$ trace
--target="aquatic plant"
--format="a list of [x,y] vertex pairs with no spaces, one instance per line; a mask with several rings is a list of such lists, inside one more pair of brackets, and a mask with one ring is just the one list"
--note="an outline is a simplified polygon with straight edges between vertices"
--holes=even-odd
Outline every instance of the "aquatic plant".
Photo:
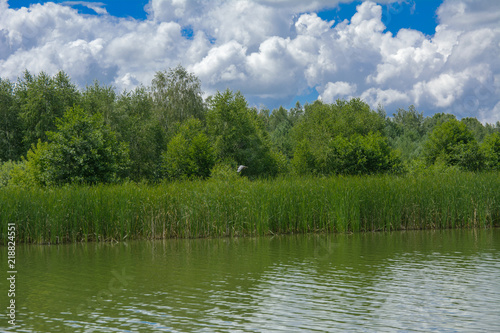
[[250,181],[243,177],[229,180],[219,179],[165,183],[154,185],[128,183],[117,185],[69,186],[50,188],[37,188],[5,187],[0,190],[0,209],[1,241],[5,244],[7,240],[7,223],[17,223],[17,242],[38,243],[55,243],[85,241],[118,241],[127,239],[182,238],[240,236],[316,232],[349,232],[410,229],[490,227],[500,226],[500,178],[498,173],[480,173],[450,172],[412,176],[380,175],[376,176],[288,177],[266,180]]

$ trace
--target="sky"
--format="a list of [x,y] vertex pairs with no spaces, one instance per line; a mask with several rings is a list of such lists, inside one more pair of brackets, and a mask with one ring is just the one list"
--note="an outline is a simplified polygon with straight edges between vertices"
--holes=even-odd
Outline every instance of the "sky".
[[82,88],[96,80],[103,84],[114,86],[119,92],[132,89],[142,84],[148,86],[156,72],[182,65],[200,79],[206,96],[227,88],[241,91],[251,106],[274,108],[281,106],[289,108],[299,101],[303,104],[319,99],[329,104],[338,99],[361,98],[375,109],[381,104],[389,116],[399,108],[407,109],[411,104],[427,116],[440,112],[455,114],[458,118],[475,117],[484,123],[494,123],[500,120],[500,0],[390,0],[368,1],[332,0],[143,0],[59,1],[0,0],[0,78],[15,81],[26,69],[33,73],[45,72],[51,75],[62,69]]

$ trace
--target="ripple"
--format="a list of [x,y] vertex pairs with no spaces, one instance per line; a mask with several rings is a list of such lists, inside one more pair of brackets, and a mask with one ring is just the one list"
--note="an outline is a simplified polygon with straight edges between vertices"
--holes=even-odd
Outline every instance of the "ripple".
[[[265,239],[249,242],[240,239],[236,245],[230,241],[206,240],[189,242],[189,253],[180,245],[171,248],[168,242],[155,244],[153,251],[146,242],[137,244],[137,251],[129,250],[135,257],[125,258],[135,278],[126,287],[115,291],[88,312],[76,317],[70,302],[82,303],[82,299],[95,300],[113,275],[108,272],[112,261],[100,260],[103,266],[96,266],[94,261],[77,269],[86,271],[83,282],[68,283],[59,275],[53,278],[46,272],[38,282],[36,267],[24,275],[25,280],[36,284],[39,289],[20,283],[19,288],[30,295],[20,308],[25,315],[19,315],[20,331],[33,332],[43,331],[102,332],[143,332],[154,331],[177,332],[270,332],[274,331],[323,332],[359,331],[364,332],[410,331],[415,332],[456,332],[499,331],[500,305],[500,264],[499,232],[492,234],[498,242],[479,243],[465,232],[458,235],[464,238],[445,246],[446,231],[439,235],[439,243],[420,245],[433,235],[423,232],[409,237],[415,242],[394,242],[395,237],[405,237],[405,234],[385,234],[323,239],[323,245],[333,242],[335,251],[315,261],[315,238],[308,237]],[[45,252],[47,262],[60,259]],[[155,253],[153,262],[146,253]],[[54,271],[60,274],[65,265]],[[212,249],[208,257],[206,248]],[[88,279],[95,279],[95,286]]]

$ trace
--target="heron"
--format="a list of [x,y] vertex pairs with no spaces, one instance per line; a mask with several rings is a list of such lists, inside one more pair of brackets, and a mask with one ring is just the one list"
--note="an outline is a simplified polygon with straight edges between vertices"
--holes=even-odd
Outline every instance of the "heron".
[[240,165],[237,170],[237,171],[239,174],[242,170],[247,168],[247,166],[241,165]]

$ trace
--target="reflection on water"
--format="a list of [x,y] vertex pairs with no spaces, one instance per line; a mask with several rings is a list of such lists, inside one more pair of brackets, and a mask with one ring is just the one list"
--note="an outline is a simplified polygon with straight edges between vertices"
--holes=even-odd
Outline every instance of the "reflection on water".
[[[390,331],[453,332],[500,331],[500,230],[454,230],[359,234],[349,235],[308,235],[247,239],[179,240],[131,242],[118,244],[76,244],[61,246],[17,246],[18,269],[17,294],[19,332],[134,332],[157,331],[181,332],[200,331],[355,331],[378,332]],[[6,263],[6,251],[2,251],[1,261]],[[0,328],[9,329],[3,319]],[[2,279],[1,290],[6,290],[6,284]],[[2,297],[2,307],[8,305]]]

